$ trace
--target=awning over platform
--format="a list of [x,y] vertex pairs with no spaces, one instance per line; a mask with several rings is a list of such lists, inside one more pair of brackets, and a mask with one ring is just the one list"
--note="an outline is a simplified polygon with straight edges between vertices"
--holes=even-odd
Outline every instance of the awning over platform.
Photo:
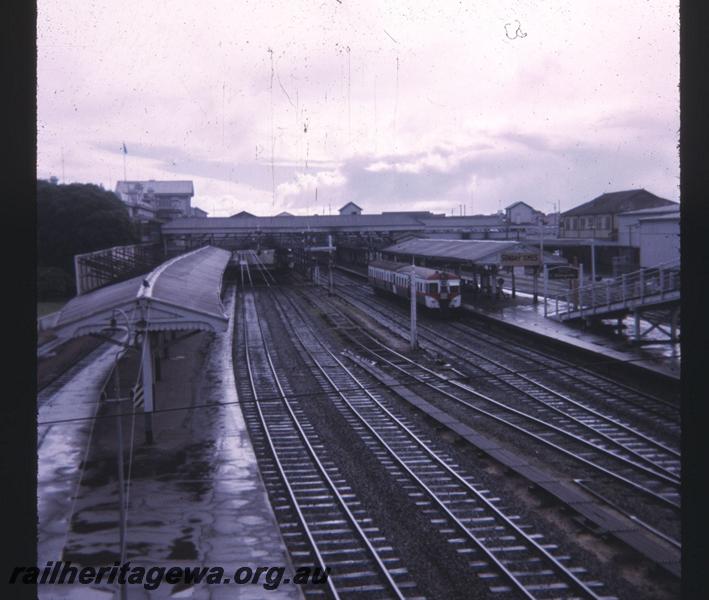
[[[518,254],[539,254],[539,246],[534,246],[516,241],[478,240],[459,240],[419,238],[403,241],[383,249],[381,253],[425,258],[453,263],[470,264],[481,266],[500,266],[503,255]],[[566,264],[566,260],[544,252],[544,263],[549,264]]]
[[223,273],[232,253],[228,251],[210,246],[206,246],[199,249],[172,259],[145,275],[107,286],[73,298],[59,313],[51,330],[60,338],[70,338],[95,333],[104,333],[110,327],[129,327],[131,331],[202,330],[212,331],[225,330],[229,322],[220,298]]

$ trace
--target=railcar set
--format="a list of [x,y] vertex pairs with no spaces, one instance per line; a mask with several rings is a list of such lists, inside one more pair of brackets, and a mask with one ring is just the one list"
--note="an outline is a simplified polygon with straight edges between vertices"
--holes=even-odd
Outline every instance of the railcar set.
[[461,305],[461,298],[460,277],[455,274],[425,267],[410,265],[393,261],[377,260],[369,262],[368,271],[368,281],[375,290],[391,294],[403,298],[410,299],[411,289],[410,277],[413,272],[417,303],[433,312],[445,314],[459,310]]
[[234,268],[247,267],[270,271],[291,270],[294,266],[294,258],[291,249],[275,248],[259,248],[255,249],[246,249],[234,250],[228,266]]

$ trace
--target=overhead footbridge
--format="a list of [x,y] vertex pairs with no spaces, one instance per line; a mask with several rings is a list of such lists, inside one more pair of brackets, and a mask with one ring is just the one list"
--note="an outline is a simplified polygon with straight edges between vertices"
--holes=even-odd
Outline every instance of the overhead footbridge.
[[[592,282],[569,291],[549,298],[545,304],[545,316],[561,321],[605,319],[622,319],[631,313],[635,317],[635,340],[638,342],[651,331],[658,330],[667,335],[671,343],[678,341],[677,330],[679,323],[681,294],[680,265],[679,259],[601,282]],[[650,328],[643,332],[640,327],[640,318],[650,322]]]

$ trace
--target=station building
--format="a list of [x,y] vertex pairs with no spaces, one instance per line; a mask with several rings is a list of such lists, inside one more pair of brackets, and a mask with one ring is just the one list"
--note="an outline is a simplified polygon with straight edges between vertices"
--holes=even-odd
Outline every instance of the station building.
[[594,238],[600,240],[618,241],[619,229],[618,216],[623,213],[657,207],[667,206],[677,204],[669,200],[659,197],[643,189],[637,189],[624,191],[605,193],[592,200],[561,214],[559,232],[559,238]]
[[[589,266],[595,261],[597,272],[615,276],[637,270],[642,266],[651,266],[659,263],[653,263],[649,247],[645,250],[646,260],[641,260],[639,231],[641,215],[648,218],[652,215],[671,214],[678,210],[678,203],[657,196],[643,189],[637,189],[602,194],[594,199],[561,214],[560,218],[558,239],[549,239],[545,243],[571,261]],[[658,213],[645,213],[644,211],[658,209]],[[647,242],[652,238],[646,236]]]
[[518,201],[505,208],[505,220],[511,224],[528,224],[537,223],[544,219],[544,213],[535,209],[524,201]]
[[639,250],[639,268],[648,268],[664,263],[679,261],[680,257],[680,210],[678,204],[668,205],[623,213],[618,216],[618,242]]

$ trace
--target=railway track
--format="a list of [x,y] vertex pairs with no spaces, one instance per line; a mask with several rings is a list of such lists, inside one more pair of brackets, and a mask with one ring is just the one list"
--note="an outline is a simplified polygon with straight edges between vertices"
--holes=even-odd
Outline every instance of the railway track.
[[[643,418],[650,414],[663,422],[663,428],[668,428],[670,434],[679,438],[680,432],[680,408],[677,402],[672,402],[637,389],[586,368],[527,346],[510,344],[508,339],[490,333],[480,325],[467,320],[462,322],[451,321],[437,324],[441,329],[454,330],[466,336],[465,340],[468,344],[467,350],[477,358],[489,361],[490,356],[501,355],[517,373],[525,373],[540,379],[551,372],[557,384],[565,384],[577,393],[587,391],[597,399],[610,396],[614,399],[613,406],[614,412],[626,413],[637,418]],[[350,277],[337,273],[338,283],[347,285],[351,295],[381,311],[385,304],[379,301],[371,289],[365,285],[354,283]],[[471,338],[485,350],[476,352],[469,345]],[[408,314],[404,314],[399,306],[394,306],[395,312],[408,319]],[[386,309],[391,312],[392,305],[388,302]],[[434,334],[441,335],[438,329]],[[422,326],[432,332],[431,328]]]
[[629,418],[647,419],[648,415],[661,422],[669,435],[679,438],[681,434],[680,413],[679,405],[611,379],[565,360],[542,353],[534,349],[522,346],[499,348],[499,340],[481,328],[469,322],[461,323],[446,323],[446,328],[466,336],[473,336],[487,351],[497,347],[497,353],[510,358],[516,371],[526,374],[535,379],[541,379],[547,372],[553,372],[557,383],[561,387],[576,389],[579,394],[589,396],[589,402],[605,403],[612,408],[614,413],[627,414]]
[[327,582],[327,591],[311,586],[304,587],[305,594],[314,597],[327,595],[332,598],[411,598],[417,596],[416,588],[394,552],[365,513],[319,442],[317,434],[308,423],[296,401],[291,399],[292,393],[269,349],[273,347],[273,341],[266,325],[261,323],[251,292],[243,296],[243,337],[240,344],[240,358],[247,367],[247,378],[240,378],[240,396],[245,418],[257,453],[271,465],[262,470],[296,567],[317,565],[322,570],[331,569]]
[[[509,388],[520,392],[529,399],[536,400],[554,410],[563,412],[580,425],[594,431],[601,439],[618,446],[638,460],[675,478],[679,478],[681,457],[679,447],[681,431],[679,408],[661,399],[587,370],[529,348],[500,343],[499,339],[477,327],[446,322],[437,324],[436,328],[420,325],[420,335],[432,348],[453,358],[462,359],[470,370],[466,374],[505,384]],[[633,416],[643,422],[649,421],[649,427],[662,434],[663,440],[646,433],[628,422]],[[406,334],[404,315],[395,319],[389,312],[387,317],[402,334]],[[381,309],[374,303],[366,303],[369,308]],[[550,371],[554,377],[547,377]],[[474,339],[476,349],[471,343]],[[574,397],[569,396],[572,389]]]
[[[400,380],[433,390],[442,396],[446,405],[456,404],[458,414],[465,418],[465,413],[488,417],[497,423],[533,439],[556,453],[560,453],[593,475],[587,483],[592,486],[607,479],[667,510],[677,516],[680,505],[679,451],[610,416],[588,408],[571,398],[497,363],[484,362],[484,357],[477,357],[471,372],[484,375],[485,380],[496,378],[496,384],[502,391],[497,399],[474,389],[470,383],[469,374],[453,369],[432,369],[377,343],[368,335],[366,339],[353,340],[373,358],[396,374]],[[419,334],[419,339],[440,355],[453,359],[460,358],[449,349],[457,347],[462,352],[469,352],[469,348],[426,327]],[[372,315],[372,310],[381,310],[373,303],[363,304],[350,288],[345,300]],[[377,315],[377,321],[387,320],[390,327],[405,335],[404,325],[389,308],[388,315]],[[333,309],[320,302],[321,309],[333,313]],[[480,363],[488,364],[488,371],[481,371]],[[671,526],[666,533],[677,535]],[[671,537],[673,545],[679,546],[679,542]]]
[[[277,301],[282,318],[308,358],[315,376],[324,388],[328,388],[338,396],[333,403],[396,480],[402,482],[404,487],[431,516],[441,532],[451,543],[463,544],[459,552],[471,552],[470,566],[485,580],[490,581],[489,590],[495,593],[515,593],[527,598],[598,598],[599,582],[584,580],[584,570],[564,565],[568,558],[554,556],[555,546],[543,544],[541,535],[528,532],[528,527],[518,524],[518,515],[508,515],[489,490],[482,489],[447,456],[433,447],[433,443],[393,411],[381,394],[370,391],[372,384],[359,376],[331,351],[317,335],[299,307],[291,298],[280,297]],[[341,326],[351,328],[352,324],[342,321]]]

